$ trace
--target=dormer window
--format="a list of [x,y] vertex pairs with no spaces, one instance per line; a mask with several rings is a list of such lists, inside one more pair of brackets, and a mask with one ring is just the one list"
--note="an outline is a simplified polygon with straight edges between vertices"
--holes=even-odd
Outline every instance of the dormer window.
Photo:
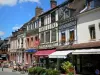
[[69,16],[69,11],[67,11],[69,10],[65,11],[64,19],[68,18]]

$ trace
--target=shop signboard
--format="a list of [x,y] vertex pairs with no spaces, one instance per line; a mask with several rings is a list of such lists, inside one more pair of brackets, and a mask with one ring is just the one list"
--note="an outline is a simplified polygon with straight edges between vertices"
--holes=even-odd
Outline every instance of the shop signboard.
[[0,60],[6,60],[7,58],[7,54],[0,54]]

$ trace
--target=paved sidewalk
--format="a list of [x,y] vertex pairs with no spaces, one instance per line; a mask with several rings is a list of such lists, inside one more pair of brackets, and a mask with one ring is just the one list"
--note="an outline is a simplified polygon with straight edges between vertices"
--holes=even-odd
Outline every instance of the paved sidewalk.
[[3,68],[3,71],[6,72],[12,72],[12,69],[8,68]]
[[[5,68],[4,67],[3,72],[12,72],[12,69],[10,68]],[[28,75],[28,73],[22,74],[20,72],[16,71],[17,72],[13,72],[21,75]],[[2,68],[0,68],[0,72],[2,72]]]

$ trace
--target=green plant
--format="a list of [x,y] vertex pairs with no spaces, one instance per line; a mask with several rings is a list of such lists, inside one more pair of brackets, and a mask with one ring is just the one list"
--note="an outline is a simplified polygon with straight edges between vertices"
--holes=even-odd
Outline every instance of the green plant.
[[60,72],[57,70],[47,69],[46,71],[46,75],[60,75]]
[[53,70],[53,75],[60,75],[60,72],[57,70]]
[[69,61],[62,63],[62,66],[61,67],[65,70],[68,75],[74,75],[74,68],[72,64],[73,63],[71,63]]
[[53,75],[53,73],[52,69],[47,69],[46,71],[46,75]]
[[43,68],[41,71],[40,75],[45,75],[46,73],[46,69]]
[[43,68],[41,67],[36,67],[36,69],[37,75],[40,75],[41,71],[42,73]]
[[60,75],[60,72],[58,70],[46,69],[45,69],[41,67],[33,67],[35,68],[30,68],[28,69],[28,73],[34,75]]
[[28,71],[28,73],[32,74],[34,72],[34,68],[29,68]]

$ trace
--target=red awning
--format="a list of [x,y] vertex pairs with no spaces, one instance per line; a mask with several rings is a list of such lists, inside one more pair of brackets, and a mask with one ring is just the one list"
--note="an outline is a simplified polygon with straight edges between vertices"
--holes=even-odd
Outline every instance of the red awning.
[[55,49],[53,50],[44,50],[38,51],[33,55],[40,56],[47,56],[56,51]]

